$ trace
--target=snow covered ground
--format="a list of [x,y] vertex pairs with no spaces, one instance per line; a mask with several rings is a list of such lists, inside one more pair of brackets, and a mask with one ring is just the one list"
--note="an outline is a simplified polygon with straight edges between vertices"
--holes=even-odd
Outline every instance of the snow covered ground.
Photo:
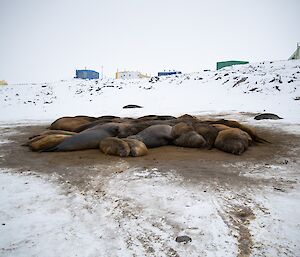
[[[113,165],[103,166],[112,174],[106,177],[99,174],[92,177],[86,191],[60,176],[59,168],[47,174],[21,167],[13,169],[3,165],[5,156],[14,154],[6,149],[0,153],[0,256],[182,256],[300,256],[300,207],[299,165],[300,143],[296,141],[295,147],[283,153],[283,159],[277,158],[272,164],[254,160],[221,163],[220,167],[233,172],[238,180],[231,183],[219,178],[218,174],[203,180],[189,180],[184,176],[185,170],[175,169],[166,171],[154,162],[148,167],[131,165],[126,159],[117,159]],[[186,113],[197,115],[211,115],[239,119],[256,126],[267,127],[295,135],[295,141],[300,139],[300,100],[296,100],[300,95],[300,61],[280,61],[245,65],[226,68],[219,71],[208,71],[150,80],[114,80],[92,81],[76,80],[37,84],[11,85],[0,88],[0,147],[12,143],[13,137],[21,132],[17,128],[31,124],[44,124],[61,116],[76,115],[99,116],[103,115],[136,116],[156,114],[180,115]],[[265,112],[274,112],[285,119],[276,121],[254,121],[252,113]],[[188,234],[193,240],[186,244],[176,242],[175,237]],[[142,105],[142,109],[122,109],[127,104]],[[242,111],[251,115],[241,115]],[[100,168],[96,165],[93,170]]]
[[[0,98],[1,106],[0,113],[1,121],[42,120],[52,120],[62,116],[82,115],[99,116],[104,115],[133,116],[140,116],[148,114],[172,114],[176,116],[186,113],[197,114],[228,112],[271,112],[284,117],[287,122],[300,122],[299,112],[300,100],[296,100],[300,95],[300,60],[291,61],[267,62],[229,67],[224,68],[218,71],[209,71],[165,77],[160,77],[158,81],[154,79],[128,80],[119,80],[111,79],[86,81],[76,79],[51,83],[11,85],[0,88]],[[122,109],[126,104],[135,104],[145,107],[140,109]]]

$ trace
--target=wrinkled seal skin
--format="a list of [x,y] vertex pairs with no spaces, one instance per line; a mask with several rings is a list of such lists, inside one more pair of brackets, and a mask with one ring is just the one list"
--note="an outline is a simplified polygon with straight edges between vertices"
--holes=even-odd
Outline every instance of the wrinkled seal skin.
[[89,149],[95,149],[99,147],[99,142],[103,139],[107,137],[114,137],[118,135],[119,131],[120,124],[118,123],[107,123],[100,126],[93,128],[85,130],[82,132],[74,135],[69,138],[68,138],[58,145],[56,147],[44,150],[45,151],[71,151]]
[[264,114],[260,114],[254,117],[255,121],[256,120],[271,119],[273,120],[284,119],[275,114],[269,113],[262,113]]
[[125,138],[121,140],[125,141],[129,145],[130,149],[130,156],[135,157],[143,156],[148,154],[148,150],[145,144],[142,142],[136,139],[133,139]]
[[212,124],[212,126],[216,128],[218,131],[219,132],[223,130],[231,128],[231,127],[221,124]]
[[152,125],[135,135],[128,137],[130,138],[139,140],[143,142],[146,146],[148,148],[160,147],[161,146],[168,145],[172,140],[173,139],[171,135],[172,127],[173,126],[167,125]]
[[190,131],[185,133],[184,133],[173,141],[173,144],[177,146],[193,148],[197,148],[206,147],[207,143],[203,136],[194,131]]
[[218,134],[218,130],[214,127],[208,124],[205,124],[201,122],[199,122],[194,124],[194,128],[197,133],[203,136],[203,137],[207,143],[208,150],[209,148],[210,150],[213,146],[216,138]]
[[219,132],[214,145],[217,149],[230,153],[234,154],[239,155],[246,151],[249,146],[249,138],[251,138],[246,132],[241,130],[237,128],[231,128],[229,129],[223,130]]
[[180,122],[178,123],[172,127],[171,135],[173,138],[177,138],[181,136],[181,135],[190,131],[192,131],[195,129],[192,126],[187,124],[188,123],[182,122]]
[[78,127],[84,124],[86,124],[96,120],[97,118],[86,116],[77,116],[73,117],[62,117],[56,120],[50,125],[49,129],[54,130],[58,130],[73,131]]
[[44,135],[36,137],[35,139],[28,143],[30,150],[35,151],[42,151],[56,146],[62,142],[66,139],[71,137],[71,135],[54,134],[50,135],[52,134],[48,135]]
[[125,157],[129,156],[130,152],[130,148],[128,144],[128,143],[123,140],[116,137],[108,137],[100,141],[99,147],[101,151],[105,154],[112,155],[120,156],[121,157]]

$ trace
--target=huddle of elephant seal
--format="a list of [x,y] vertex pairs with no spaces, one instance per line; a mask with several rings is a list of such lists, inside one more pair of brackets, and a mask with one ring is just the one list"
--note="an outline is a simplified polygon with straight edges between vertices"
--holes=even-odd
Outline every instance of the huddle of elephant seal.
[[230,153],[234,154],[239,155],[246,151],[249,145],[249,142],[251,142],[251,138],[246,132],[241,130],[237,128],[231,128],[229,129],[223,130],[219,132],[214,144],[215,147],[220,150]]
[[[114,116],[102,116],[97,118],[86,116],[62,117],[51,124],[51,130],[45,131],[31,138],[25,145],[29,146],[31,150],[48,152],[57,151],[71,151],[100,148],[104,153],[122,156],[142,156],[148,153],[148,148],[152,148],[167,145],[173,145],[185,147],[201,148],[206,147],[210,149],[214,146],[223,151],[235,154],[240,154],[244,152],[253,141],[262,143],[267,141],[258,136],[254,129],[233,120],[200,120],[199,118],[186,114],[177,118],[172,116],[164,115],[149,115],[138,118],[122,118]],[[55,130],[55,128],[60,128],[64,130]],[[78,131],[79,133],[71,132]]]
[[116,137],[108,137],[100,141],[99,147],[101,151],[105,154],[112,155],[120,156],[121,157],[125,157],[129,156],[130,152],[130,148],[128,144],[123,140]]
[[253,118],[256,120],[271,119],[273,120],[284,119],[275,114],[269,113],[264,113],[262,114],[257,115]]
[[136,139],[143,142],[147,147],[148,148],[152,148],[167,145],[172,141],[171,130],[172,132],[172,126],[168,125],[152,125],[143,130],[137,134],[135,135],[130,136],[127,138]]

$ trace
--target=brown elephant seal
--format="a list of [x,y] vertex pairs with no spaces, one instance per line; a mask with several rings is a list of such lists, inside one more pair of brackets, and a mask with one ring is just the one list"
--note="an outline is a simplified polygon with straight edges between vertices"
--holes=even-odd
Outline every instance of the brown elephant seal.
[[88,149],[95,149],[99,148],[99,142],[105,138],[108,137],[113,137],[117,136],[119,132],[120,124],[118,123],[107,123],[100,126],[97,126],[93,128],[85,130],[68,138],[61,143],[59,144],[55,147],[43,150],[44,151],[72,151]]
[[172,127],[171,135],[173,138],[177,138],[181,136],[181,135],[190,131],[194,130],[194,128],[190,125],[186,124],[188,123],[182,122],[180,122],[178,123]]
[[193,148],[197,148],[206,147],[207,143],[203,136],[194,131],[190,131],[185,133],[184,133],[173,141],[173,144],[177,146]]
[[39,134],[29,137],[29,140],[34,139],[36,137],[46,135],[60,134],[63,135],[73,135],[77,133],[75,132],[60,130],[46,130],[44,131]]
[[116,137],[109,137],[102,139],[99,145],[100,150],[105,154],[112,155],[120,156],[121,157],[125,157],[129,156],[130,152],[130,148],[128,144],[128,143],[123,140]]
[[231,128],[232,127],[227,126],[223,124],[212,124],[212,126],[216,128],[218,131],[219,132],[223,130]]
[[142,141],[147,147],[148,148],[152,148],[167,145],[172,141],[171,130],[172,132],[172,126],[168,125],[152,125],[143,130],[137,134],[129,137],[130,138],[136,139]]
[[208,124],[202,123],[203,122],[199,122],[194,124],[194,129],[198,134],[202,135],[205,140],[207,142],[207,146],[210,150],[213,147],[215,140],[218,134],[218,130],[214,127]]
[[77,116],[73,117],[62,117],[56,120],[50,125],[49,129],[54,130],[58,130],[73,131],[78,127],[84,124],[86,124],[96,120],[96,118],[87,116]]
[[35,151],[42,151],[46,149],[55,147],[66,139],[71,137],[71,135],[54,134],[50,135],[45,135],[39,136],[35,138],[30,142],[28,144],[30,150]]
[[229,129],[223,130],[219,132],[214,145],[217,149],[230,153],[234,154],[239,155],[246,151],[249,145],[249,140],[250,136],[244,131],[241,130],[237,128],[231,128]]
[[136,139],[124,138],[122,140],[129,144],[130,150],[130,156],[136,157],[143,156],[148,154],[148,150],[146,146],[143,142]]
[[260,143],[267,142],[265,143],[270,143],[270,142],[264,139],[259,136],[258,135],[254,128],[252,128],[248,126],[241,124],[238,122],[233,120],[229,120],[221,119],[222,120],[213,121],[214,124],[223,124],[230,127],[234,128],[238,128],[248,133],[253,140],[254,141]]

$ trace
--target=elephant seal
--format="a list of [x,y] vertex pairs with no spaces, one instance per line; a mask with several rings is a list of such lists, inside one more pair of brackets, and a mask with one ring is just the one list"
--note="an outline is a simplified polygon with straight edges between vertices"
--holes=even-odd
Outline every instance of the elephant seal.
[[201,135],[194,131],[191,131],[184,133],[173,141],[173,144],[177,146],[194,148],[198,148],[205,147],[207,144],[205,139]]
[[125,157],[129,156],[130,152],[130,148],[128,144],[128,143],[123,140],[116,137],[109,137],[102,139],[99,145],[100,150],[105,154],[112,155],[120,156],[121,157]]
[[147,148],[152,148],[167,145],[172,141],[171,130],[172,132],[172,126],[168,125],[161,125],[157,124],[159,125],[153,125],[148,127],[137,134],[129,137],[130,138],[136,139],[141,141],[145,144]]
[[206,140],[208,149],[211,149],[213,146],[216,138],[218,134],[218,130],[214,127],[208,124],[202,123],[203,122],[199,122],[194,124],[194,129],[198,134],[202,135],[205,140]]
[[130,156],[137,157],[147,155],[148,151],[148,150],[145,144],[141,141],[135,139],[123,138],[122,140],[129,144],[130,150]]
[[273,120],[284,119],[275,114],[269,113],[264,113],[262,114],[257,115],[253,118],[256,120],[271,119]]
[[254,141],[260,143],[267,142],[265,143],[270,143],[270,142],[262,138],[256,133],[255,129],[245,125],[239,123],[239,122],[233,120],[229,120],[221,119],[219,120],[211,122],[214,124],[221,124],[234,128],[238,128],[248,133],[253,140]]
[[218,131],[219,132],[223,130],[231,128],[232,127],[227,126],[223,124],[212,124],[212,126],[216,128]]
[[60,134],[63,135],[72,135],[76,134],[75,132],[60,130],[46,130],[44,131],[39,134],[29,137],[29,140],[34,139],[36,137],[46,135]]
[[89,149],[97,149],[99,146],[99,142],[103,139],[107,137],[113,137],[117,136],[119,132],[120,124],[118,123],[107,123],[100,126],[97,126],[93,128],[85,130],[68,138],[61,143],[55,147],[43,150],[44,151],[71,151]]
[[77,116],[73,117],[62,117],[56,120],[50,125],[49,129],[54,130],[58,130],[73,131],[78,127],[84,124],[86,124],[96,120],[97,118],[86,116]]
[[219,132],[214,144],[215,147],[220,150],[230,153],[234,154],[239,155],[246,151],[249,145],[249,137],[250,137],[246,132],[241,130],[237,128],[232,128],[224,130],[223,130]]
[[180,122],[178,123],[172,127],[171,136],[175,138],[177,138],[181,136],[181,135],[190,131],[194,130],[194,128],[190,125],[186,124],[188,123],[182,122]]
[[30,142],[28,144],[30,150],[35,151],[42,151],[46,149],[51,148],[56,146],[68,138],[72,137],[70,136],[72,135],[53,134],[51,135],[45,135],[39,136],[35,138]]

